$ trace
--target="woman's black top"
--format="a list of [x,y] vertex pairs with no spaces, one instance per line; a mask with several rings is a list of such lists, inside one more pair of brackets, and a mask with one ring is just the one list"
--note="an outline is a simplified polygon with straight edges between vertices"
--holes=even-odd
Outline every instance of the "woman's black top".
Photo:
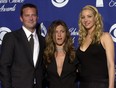
[[101,43],[99,44],[90,44],[88,48],[84,51],[80,50],[80,46],[77,50],[77,58],[79,59],[80,63],[80,80],[84,82],[84,81],[86,82],[93,81],[97,82],[98,80],[99,82],[104,80],[107,79],[108,79],[108,72],[107,63],[106,52]]
[[59,76],[57,72],[57,67],[55,57],[52,58],[51,63],[47,64],[47,69],[46,67],[47,75],[48,88],[77,88],[76,85],[76,76],[77,78],[76,72],[77,66],[76,68],[77,63],[75,58],[74,62],[70,63],[70,60],[68,55],[66,55],[65,58],[63,66],[61,75]]

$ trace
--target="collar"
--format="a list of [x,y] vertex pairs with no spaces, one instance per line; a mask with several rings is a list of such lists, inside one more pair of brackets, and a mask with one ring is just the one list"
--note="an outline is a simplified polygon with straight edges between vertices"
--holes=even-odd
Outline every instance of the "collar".
[[23,29],[28,39],[32,33],[34,37],[36,34],[36,29],[33,33],[29,31],[26,27],[22,26]]

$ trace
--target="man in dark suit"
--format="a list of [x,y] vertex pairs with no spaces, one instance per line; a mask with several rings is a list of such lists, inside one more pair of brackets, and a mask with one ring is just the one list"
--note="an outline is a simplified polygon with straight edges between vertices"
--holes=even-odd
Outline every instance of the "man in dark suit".
[[[43,72],[43,68],[42,64],[43,60],[42,61],[44,46],[44,38],[41,36],[36,28],[36,26],[38,18],[38,11],[36,6],[28,3],[29,4],[24,4],[21,9],[20,15],[20,19],[23,24],[22,26],[23,27],[18,30],[8,33],[4,36],[1,49],[0,62],[0,76],[1,80],[2,88],[42,88]],[[31,44],[30,42],[32,40],[33,45],[31,48]],[[33,35],[32,37],[29,35]],[[32,48],[33,46],[33,50]]]

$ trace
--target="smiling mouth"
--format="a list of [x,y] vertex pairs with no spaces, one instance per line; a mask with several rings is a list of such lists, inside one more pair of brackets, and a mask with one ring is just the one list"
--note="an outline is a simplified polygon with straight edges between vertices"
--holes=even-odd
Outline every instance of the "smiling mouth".
[[85,23],[86,27],[87,26],[91,23]]

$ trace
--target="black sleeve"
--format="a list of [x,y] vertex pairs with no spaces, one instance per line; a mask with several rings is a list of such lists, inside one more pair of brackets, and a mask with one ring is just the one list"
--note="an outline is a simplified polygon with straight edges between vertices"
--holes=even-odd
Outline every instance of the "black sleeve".
[[12,33],[6,33],[8,34],[4,34],[6,35],[4,36],[1,48],[0,59],[0,77],[2,88],[12,88],[11,81],[12,83],[11,78],[11,67],[13,59],[13,47],[14,49],[13,42],[13,38]]

